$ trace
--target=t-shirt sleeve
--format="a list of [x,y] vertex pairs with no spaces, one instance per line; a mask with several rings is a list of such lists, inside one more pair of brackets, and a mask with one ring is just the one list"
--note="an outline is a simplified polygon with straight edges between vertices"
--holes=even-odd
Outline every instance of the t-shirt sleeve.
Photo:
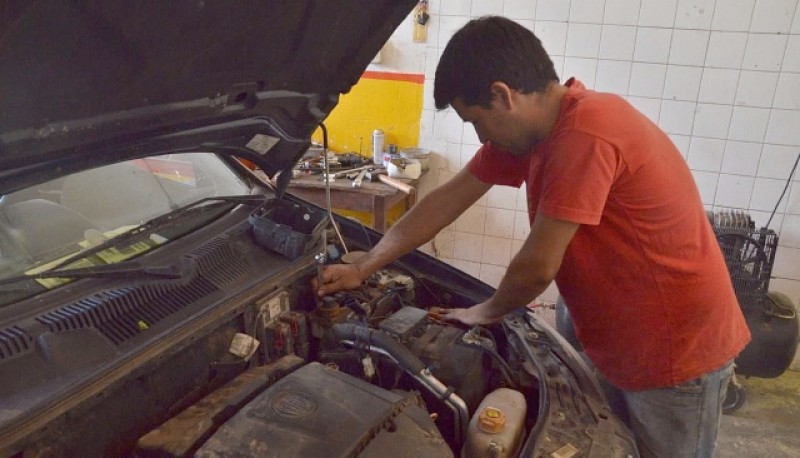
[[580,224],[595,225],[599,224],[611,187],[622,169],[622,162],[618,152],[611,144],[595,136],[582,132],[572,130],[564,133],[556,139],[542,174],[542,192],[537,211],[549,217],[569,221]]
[[491,144],[484,144],[470,160],[467,165],[467,169],[477,178],[482,182],[501,185],[520,187],[524,180],[525,176],[524,174],[527,169],[523,160],[514,156],[506,151],[500,150],[492,147]]

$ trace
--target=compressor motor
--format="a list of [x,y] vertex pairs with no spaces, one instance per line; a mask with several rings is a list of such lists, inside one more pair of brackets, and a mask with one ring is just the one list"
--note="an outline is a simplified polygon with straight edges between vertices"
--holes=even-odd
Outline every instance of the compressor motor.
[[778,236],[772,229],[756,227],[749,214],[739,211],[727,211],[708,214],[725,259],[736,295],[753,338],[735,361],[737,374],[767,378],[778,377],[789,367],[796,354],[800,329],[795,304],[784,294],[769,290],[770,279],[778,243]]

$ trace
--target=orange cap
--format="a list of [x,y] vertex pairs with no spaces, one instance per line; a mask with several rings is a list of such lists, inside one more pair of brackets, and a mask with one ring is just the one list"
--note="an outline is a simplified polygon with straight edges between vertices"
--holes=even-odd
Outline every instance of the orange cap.
[[505,425],[505,414],[499,409],[492,407],[487,407],[479,414],[478,421],[478,428],[482,431],[488,433],[497,433],[503,430]]

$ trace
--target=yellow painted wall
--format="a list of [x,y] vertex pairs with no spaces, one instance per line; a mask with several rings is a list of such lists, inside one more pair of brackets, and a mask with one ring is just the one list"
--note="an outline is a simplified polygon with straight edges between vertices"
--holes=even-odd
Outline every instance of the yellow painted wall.
[[[386,133],[385,145],[396,144],[399,149],[418,146],[422,106],[424,75],[380,72],[366,72],[349,93],[342,96],[338,105],[325,122],[328,130],[329,150],[337,152],[355,151],[368,158],[372,158],[372,131],[378,127]],[[321,131],[319,129],[312,137],[315,142],[322,143]]]
[[[368,158],[372,158],[372,131],[378,127],[386,133],[385,145],[396,144],[399,149],[418,146],[422,106],[424,75],[380,72],[366,72],[349,93],[342,96],[338,105],[325,121],[328,132],[329,150],[337,152],[357,152]],[[365,225],[372,225],[372,215],[367,212],[361,212],[344,209],[334,209],[337,213],[357,219]],[[392,225],[406,210],[402,201],[394,206],[387,215],[387,222]],[[322,132],[318,129],[311,138],[316,142],[322,143]]]

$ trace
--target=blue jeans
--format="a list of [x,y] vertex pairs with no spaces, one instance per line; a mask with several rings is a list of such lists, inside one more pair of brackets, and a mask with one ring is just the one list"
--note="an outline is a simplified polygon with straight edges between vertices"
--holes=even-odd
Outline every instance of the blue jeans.
[[633,431],[641,457],[711,458],[714,453],[720,421],[722,406],[733,371],[733,361],[719,369],[692,380],[670,387],[640,391],[628,391],[612,389],[609,397],[614,409]]

